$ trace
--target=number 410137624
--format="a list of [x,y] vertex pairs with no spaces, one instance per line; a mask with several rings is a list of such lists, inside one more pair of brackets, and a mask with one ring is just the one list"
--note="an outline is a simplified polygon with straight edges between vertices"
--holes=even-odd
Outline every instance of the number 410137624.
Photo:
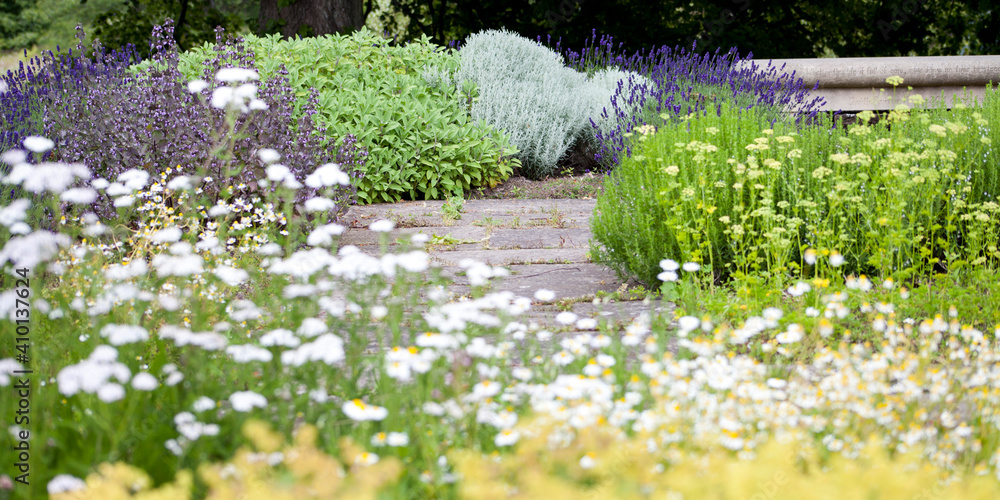
[[21,344],[26,341],[30,331],[29,323],[30,319],[30,290],[29,271],[26,267],[15,271],[21,279],[16,279],[14,292],[15,296],[14,322],[17,324],[16,331],[18,337],[17,342],[17,349],[27,356],[27,352],[28,344]]

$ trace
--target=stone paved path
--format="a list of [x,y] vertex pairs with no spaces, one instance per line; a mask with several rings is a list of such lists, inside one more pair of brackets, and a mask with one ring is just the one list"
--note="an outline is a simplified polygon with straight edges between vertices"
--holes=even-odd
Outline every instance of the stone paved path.
[[[468,280],[461,274],[460,262],[464,259],[472,259],[508,268],[512,275],[492,283],[492,291],[508,290],[520,296],[532,297],[535,291],[542,288],[554,291],[558,300],[570,299],[572,310],[581,317],[605,318],[622,325],[644,311],[668,312],[673,305],[656,301],[646,304],[641,301],[620,301],[595,304],[592,299],[598,291],[610,293],[625,287],[632,288],[636,283],[623,283],[609,270],[589,260],[588,253],[591,237],[590,218],[595,206],[595,200],[541,199],[537,200],[465,200],[459,220],[444,216],[443,201],[424,201],[369,205],[352,207],[342,219],[349,227],[341,239],[342,245],[355,245],[371,255],[380,255],[379,234],[368,230],[369,224],[380,219],[392,219],[397,225],[390,238],[392,245],[399,236],[423,233],[432,239],[426,246],[434,264],[440,266],[444,274],[456,280],[451,290],[456,295],[468,294]],[[536,305],[527,319],[549,326],[558,309],[553,305]]]

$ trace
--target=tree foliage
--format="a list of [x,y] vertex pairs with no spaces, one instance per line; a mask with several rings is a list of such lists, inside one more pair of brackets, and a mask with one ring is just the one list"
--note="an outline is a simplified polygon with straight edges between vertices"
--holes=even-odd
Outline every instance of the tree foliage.
[[[665,0],[660,2],[575,0],[391,0],[389,13],[383,13],[382,20],[406,38],[427,34],[439,43],[460,39],[480,30],[503,27],[529,37],[552,35],[553,40],[561,38],[563,46],[581,47],[594,29],[612,35],[628,52],[660,46],[690,46],[696,43],[699,51],[726,50],[735,46],[743,52],[752,51],[757,57],[786,58],[834,55],[841,57],[920,55],[986,54],[998,50],[998,25],[992,1],[986,0],[828,0],[821,1],[779,0],[765,2],[758,0]],[[410,17],[409,25],[402,26],[392,19],[392,10]]]
[[35,0],[4,0],[0,5],[0,50],[6,50],[30,47],[36,43],[49,20],[43,11],[37,7]]
[[[779,58],[830,56],[964,55],[1000,53],[1000,23],[995,0],[667,0],[652,2],[625,0],[390,0],[386,9],[379,0],[88,0],[5,0],[0,3],[0,50],[55,44],[44,40],[44,32],[52,30],[58,16],[77,16],[69,26],[94,20],[92,12],[99,13],[90,30],[111,49],[131,43],[146,52],[151,28],[171,17],[177,24],[176,40],[182,50],[212,39],[212,29],[219,24],[231,32],[281,33],[285,37],[348,33],[377,18],[387,30],[404,40],[416,39],[425,34],[441,45],[484,30],[504,28],[530,38],[551,36],[552,42],[562,39],[562,47],[582,47],[595,31],[612,35],[623,50],[629,52],[663,46],[697,47],[700,52],[737,47],[743,54],[751,50],[756,57]],[[72,9],[61,8],[66,2],[77,5]],[[64,40],[72,41],[72,33],[66,33]]]
[[253,14],[257,0],[215,1],[183,0],[127,0],[97,17],[93,29],[94,35],[107,47],[116,49],[133,43],[144,57],[149,55],[149,45],[150,35],[154,26],[161,25],[169,18],[175,22],[174,40],[178,47],[184,50],[215,39],[214,28],[220,25],[228,31],[237,31],[246,24],[246,16]]

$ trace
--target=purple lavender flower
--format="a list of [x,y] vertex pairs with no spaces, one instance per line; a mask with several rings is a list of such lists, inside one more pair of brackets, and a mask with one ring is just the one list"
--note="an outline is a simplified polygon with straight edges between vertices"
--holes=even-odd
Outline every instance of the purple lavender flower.
[[[83,162],[98,176],[112,181],[122,172],[137,166],[154,176],[178,166],[190,173],[203,166],[215,180],[213,193],[231,187],[247,195],[259,189],[257,181],[266,177],[256,151],[261,148],[272,148],[281,155],[282,161],[300,181],[321,164],[339,162],[343,171],[354,172],[365,162],[366,152],[357,150],[353,136],[341,138],[337,149],[324,128],[316,127],[312,119],[316,106],[315,96],[297,112],[295,96],[282,69],[277,77],[259,83],[256,96],[268,106],[262,110],[236,117],[236,130],[242,132],[231,149],[213,150],[220,143],[215,135],[226,128],[226,111],[205,105],[202,100],[209,100],[213,89],[207,85],[192,94],[178,68],[179,55],[172,36],[173,23],[169,21],[154,28],[150,44],[152,65],[145,71],[110,76],[99,75],[68,91],[52,95],[43,119],[43,135],[57,141],[52,155],[58,160]],[[214,56],[205,62],[204,75],[209,82],[220,69],[231,67],[256,69],[254,55],[239,38],[224,38],[220,27],[217,32]],[[342,213],[355,199],[353,188],[342,188],[334,198],[338,207],[334,214]],[[92,207],[99,216],[110,217],[114,210],[109,198],[103,196]],[[315,190],[299,189],[297,202],[316,195]],[[99,53],[92,64],[107,64]]]

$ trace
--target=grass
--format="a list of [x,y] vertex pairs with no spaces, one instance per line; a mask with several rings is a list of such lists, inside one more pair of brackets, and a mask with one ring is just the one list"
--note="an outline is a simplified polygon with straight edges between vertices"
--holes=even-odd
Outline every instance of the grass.
[[36,47],[24,50],[0,51],[0,74],[5,74],[9,71],[16,70],[21,63],[26,63],[36,56],[40,54],[41,50]]

